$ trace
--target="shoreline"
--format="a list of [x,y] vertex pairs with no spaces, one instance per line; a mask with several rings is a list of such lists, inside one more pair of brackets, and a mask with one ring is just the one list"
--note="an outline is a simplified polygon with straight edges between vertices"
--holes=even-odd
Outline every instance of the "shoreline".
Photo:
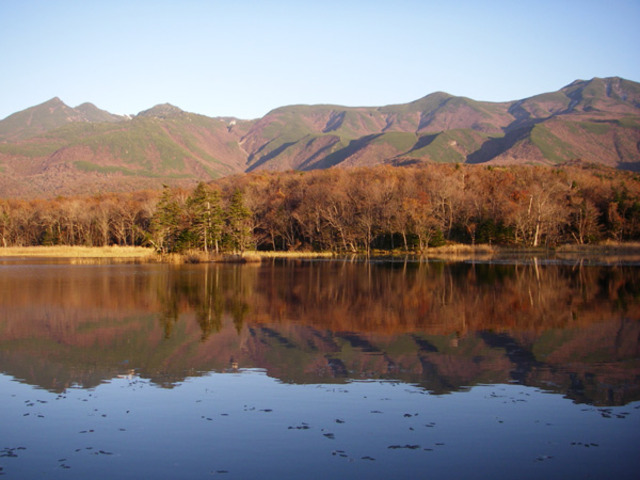
[[176,264],[219,263],[260,263],[266,260],[282,259],[286,260],[307,259],[355,259],[376,261],[410,259],[416,261],[457,261],[502,262],[511,260],[534,259],[549,261],[567,261],[572,262],[587,260],[608,263],[628,262],[640,264],[640,243],[608,243],[593,245],[563,245],[553,249],[539,248],[498,247],[486,245],[472,245],[455,244],[431,248],[421,255],[414,252],[396,252],[376,251],[369,257],[359,253],[354,254],[323,252],[249,251],[240,254],[222,254],[214,255],[199,251],[194,251],[177,254],[158,254],[153,248],[145,247],[119,246],[92,247],[80,246],[52,246],[0,247],[0,260],[39,259],[52,259],[74,263],[165,263]]

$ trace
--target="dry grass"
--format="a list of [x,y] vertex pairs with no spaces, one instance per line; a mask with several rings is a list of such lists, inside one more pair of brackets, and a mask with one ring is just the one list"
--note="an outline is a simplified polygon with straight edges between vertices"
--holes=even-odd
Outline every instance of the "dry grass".
[[563,253],[571,253],[575,252],[582,253],[623,253],[640,254],[640,242],[621,242],[607,241],[602,243],[596,244],[579,245],[575,244],[569,244],[558,247],[556,251]]
[[473,245],[459,244],[450,244],[437,247],[429,248],[426,253],[434,253],[438,254],[442,253],[457,254],[491,254],[495,253],[496,249],[490,245],[484,244]]
[[33,257],[56,258],[110,258],[149,259],[156,256],[155,252],[152,248],[124,246],[90,247],[77,246],[34,246],[30,247],[12,247],[0,248],[0,257]]
[[[62,246],[37,246],[33,247],[12,247],[0,248],[0,257],[28,258],[52,258],[76,264],[105,263],[160,263],[183,264],[212,263],[232,263],[257,264],[268,259],[307,259],[343,257],[332,252],[297,252],[248,251],[241,254],[213,254],[195,250],[180,254],[158,255],[153,248],[111,246],[105,247]],[[600,259],[604,261],[640,261],[640,243],[623,243],[608,242],[595,245],[565,245],[555,249],[555,257],[561,259],[574,259],[578,258]],[[510,252],[511,251],[487,245],[476,245],[451,244],[440,247],[430,248],[421,256],[425,258],[435,258],[452,261],[469,260],[487,260]],[[525,251],[516,249],[513,253],[521,254]]]
[[580,245],[563,245],[556,250],[558,258],[565,260],[579,261],[580,260],[586,260],[598,262],[606,264],[619,264],[640,263],[640,242],[628,242],[624,243],[618,242],[608,241],[600,244]]
[[425,251],[422,256],[424,258],[429,258],[440,259],[448,261],[453,261],[478,260],[483,259],[485,260],[493,258],[499,251],[495,248],[487,244],[477,245],[453,244],[449,244],[443,246],[430,248]]
[[100,247],[68,246],[34,246],[30,247],[12,247],[0,248],[0,257],[7,257],[52,258],[66,260],[75,264],[126,262],[165,263],[176,264],[219,263],[260,263],[263,259],[272,258],[330,258],[334,255],[329,252],[262,252],[252,251],[246,252],[241,255],[233,254],[217,255],[194,250],[179,254],[172,254],[158,255],[154,249],[145,247],[122,247],[118,246]]
[[294,259],[317,258],[331,258],[336,255],[331,252],[317,252],[295,251],[252,251],[247,255],[256,256],[262,258],[273,258]]

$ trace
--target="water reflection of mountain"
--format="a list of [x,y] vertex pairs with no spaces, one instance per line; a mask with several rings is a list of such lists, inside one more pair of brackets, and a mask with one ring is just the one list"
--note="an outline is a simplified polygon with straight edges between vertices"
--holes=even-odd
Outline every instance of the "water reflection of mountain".
[[631,267],[590,267],[481,265],[432,263],[369,264],[341,262],[306,262],[255,266],[217,266],[113,265],[109,266],[5,265],[0,276],[0,370],[32,384],[58,391],[75,384],[89,387],[131,370],[165,387],[202,372],[258,367],[287,383],[343,382],[349,379],[396,379],[420,385],[433,393],[445,393],[482,383],[516,382],[562,393],[580,402],[614,405],[640,399],[640,269]]

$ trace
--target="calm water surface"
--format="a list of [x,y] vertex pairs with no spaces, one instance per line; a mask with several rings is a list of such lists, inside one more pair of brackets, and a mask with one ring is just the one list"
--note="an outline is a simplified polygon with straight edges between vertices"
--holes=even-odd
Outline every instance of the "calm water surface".
[[264,265],[74,265],[0,259],[0,474],[8,478],[413,478],[637,478],[640,465],[640,267],[624,266],[447,264],[443,263],[354,263],[338,261],[287,262]]

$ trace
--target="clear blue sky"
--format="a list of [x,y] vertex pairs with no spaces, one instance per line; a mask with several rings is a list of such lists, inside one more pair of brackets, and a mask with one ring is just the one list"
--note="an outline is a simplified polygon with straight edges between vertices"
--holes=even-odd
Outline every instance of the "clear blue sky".
[[640,82],[640,0],[545,0],[469,1],[355,0],[351,1],[147,0],[64,1],[0,0],[0,119],[56,96],[72,107],[88,101],[115,114],[132,114],[167,101],[185,110],[210,116],[260,117],[272,109],[283,105],[328,103],[352,106],[376,106],[408,102],[438,90],[489,102],[513,100],[558,89],[576,79],[617,76]]

